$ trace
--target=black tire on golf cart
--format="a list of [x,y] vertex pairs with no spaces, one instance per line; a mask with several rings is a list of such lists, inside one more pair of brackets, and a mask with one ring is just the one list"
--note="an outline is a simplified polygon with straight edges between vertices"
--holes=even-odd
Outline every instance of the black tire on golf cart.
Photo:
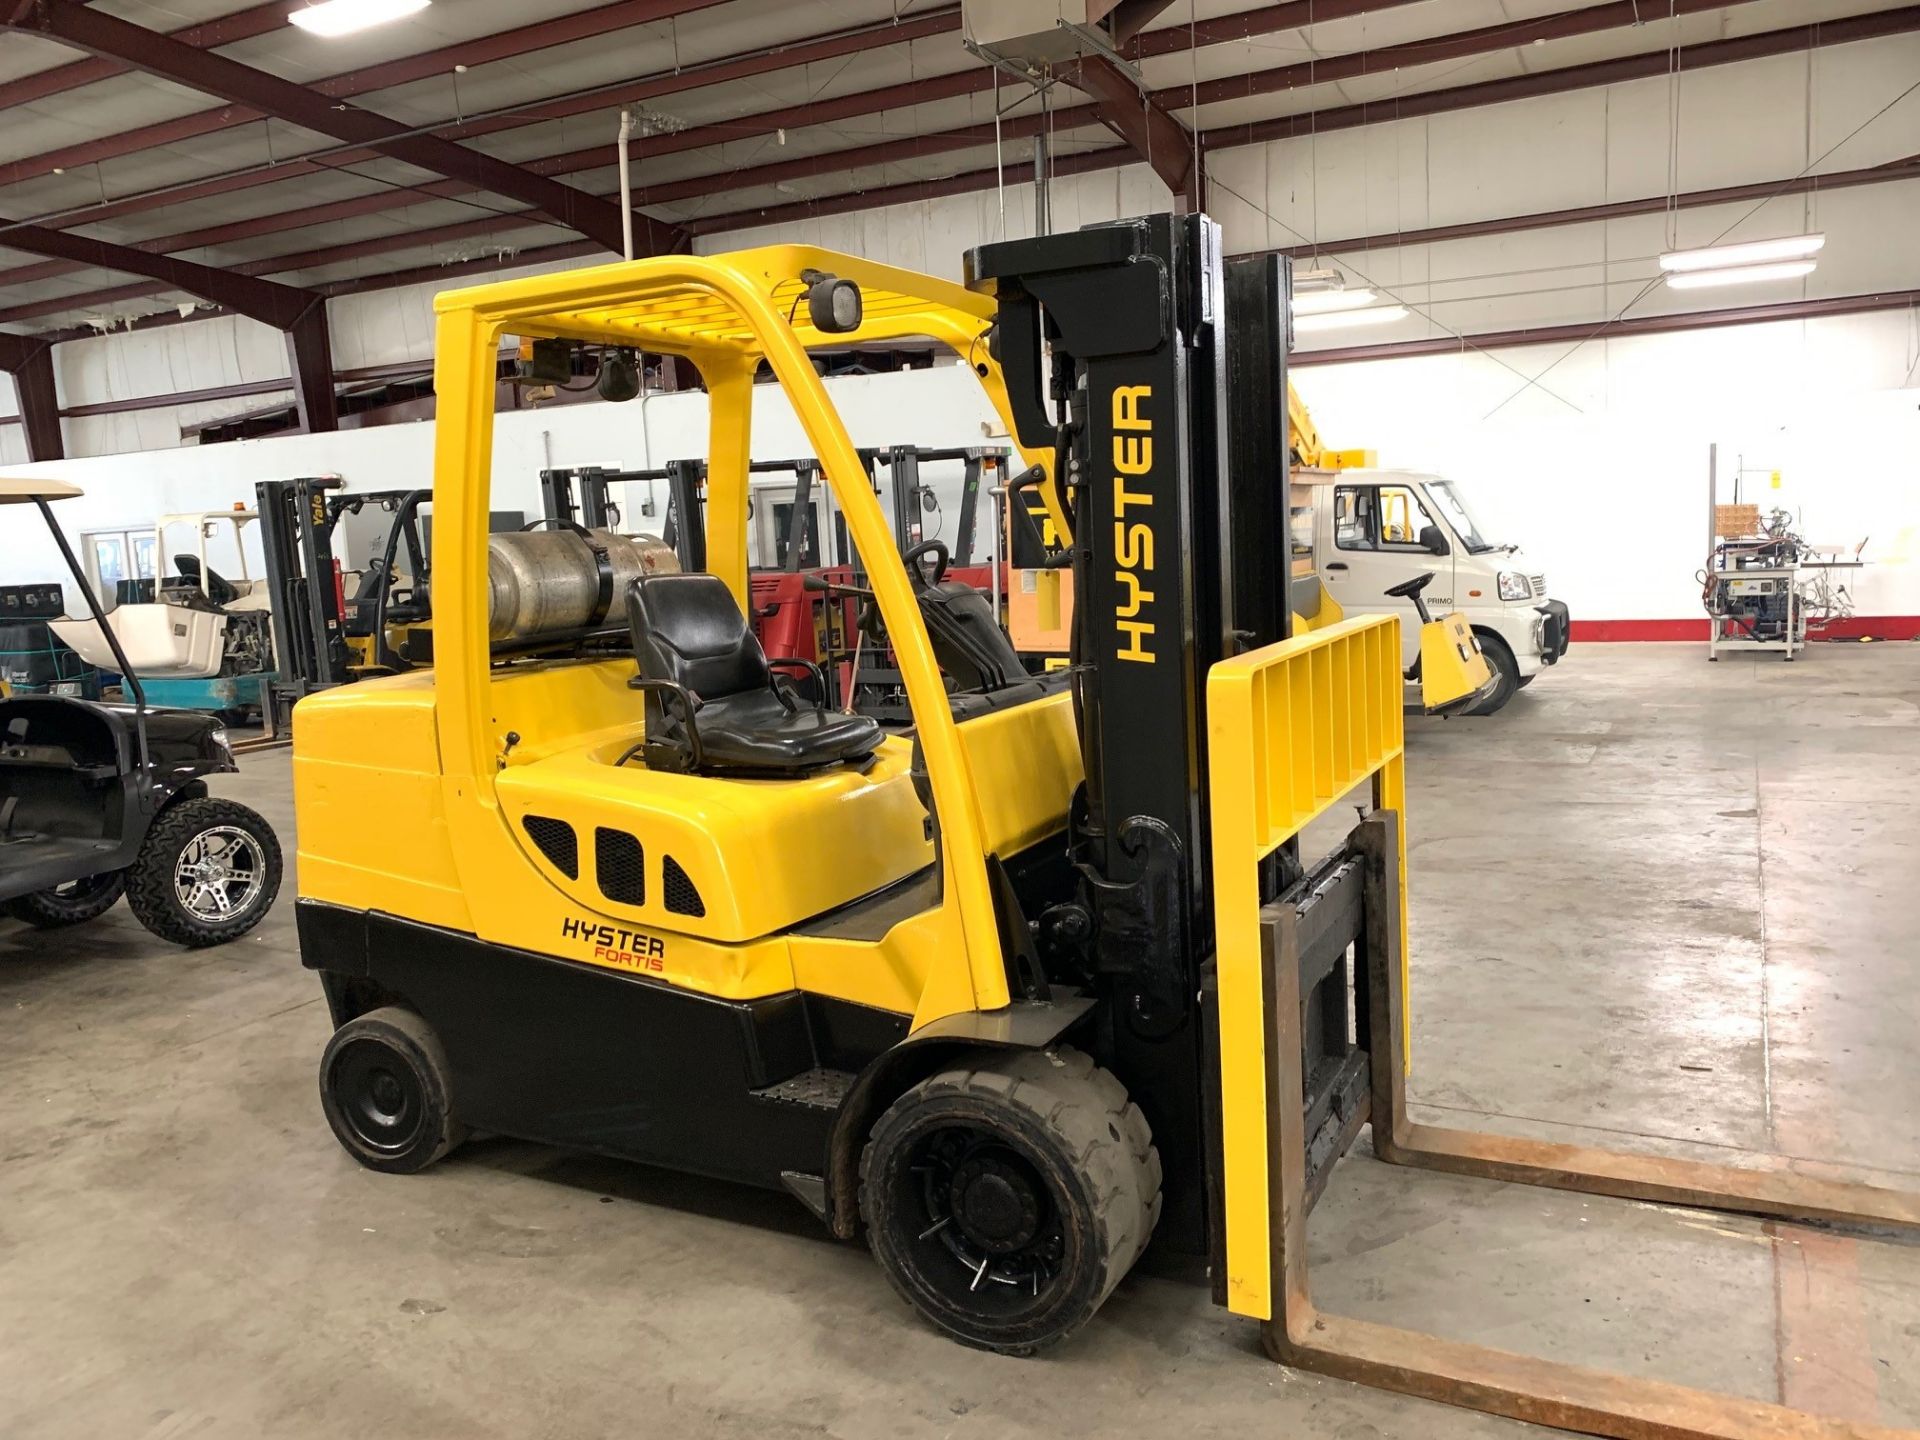
[[62,928],[94,919],[109,910],[122,896],[125,886],[125,872],[112,871],[21,896],[5,903],[5,913],[39,929]]
[[127,900],[137,920],[159,938],[195,949],[229,942],[247,933],[263,919],[275,900],[282,878],[282,854],[276,835],[265,819],[250,808],[225,799],[204,796],[171,803],[153,823],[127,876]]
[[1160,1211],[1161,1163],[1145,1118],[1117,1079],[1080,1052],[1063,1047],[1052,1051],[983,1055],[971,1065],[938,1073],[905,1092],[875,1123],[861,1161],[860,1207],[872,1251],[895,1289],[936,1327],[965,1344],[1003,1354],[1028,1355],[1064,1340],[1087,1322],[1144,1250]]
[[390,1005],[366,1013],[337,1028],[323,1053],[318,1078],[325,1116],[343,1148],[366,1168],[393,1174],[414,1174],[442,1158],[466,1138],[467,1129],[454,1117],[449,1069],[443,1047],[427,1022],[412,1010]]
[[1474,634],[1487,661],[1494,674],[1495,688],[1487,698],[1465,712],[1474,716],[1489,716],[1500,710],[1517,694],[1520,687],[1520,670],[1516,659],[1504,640],[1490,631],[1475,629]]

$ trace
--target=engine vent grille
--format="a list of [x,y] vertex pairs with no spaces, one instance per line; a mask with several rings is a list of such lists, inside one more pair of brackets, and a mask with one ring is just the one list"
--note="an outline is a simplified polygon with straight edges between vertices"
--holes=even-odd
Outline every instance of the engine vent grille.
[[643,848],[637,838],[625,832],[598,826],[595,833],[595,869],[599,888],[607,899],[620,903],[638,906],[644,904],[646,896]]
[[523,817],[522,823],[526,833],[545,858],[570,879],[578,879],[578,845],[575,831],[569,823],[558,819],[530,815]]
[[664,857],[662,873],[665,909],[670,913],[701,918],[706,913],[703,900],[695,884],[673,857]]

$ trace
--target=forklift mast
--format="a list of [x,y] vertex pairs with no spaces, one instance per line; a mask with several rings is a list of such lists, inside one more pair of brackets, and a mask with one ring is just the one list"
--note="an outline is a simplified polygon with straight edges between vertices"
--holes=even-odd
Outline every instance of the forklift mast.
[[[1275,514],[1284,520],[1285,428],[1286,270],[1278,258],[1230,269],[1222,258],[1219,228],[1206,217],[1162,215],[978,248],[969,255],[969,284],[996,296],[995,354],[1004,365],[1018,441],[1054,453],[1055,506],[1068,520],[1075,600],[1071,668],[1086,781],[1072,808],[1070,844],[1080,895],[1039,918],[1042,945],[1069,948],[1107,994],[1105,1060],[1129,1080],[1167,1157],[1161,1241],[1193,1255],[1214,1250],[1206,1177],[1217,1120],[1217,1066],[1211,1062],[1207,1005],[1213,960],[1205,683],[1209,668],[1244,649],[1287,637],[1286,557],[1271,544]],[[1229,368],[1241,382],[1229,398]]]

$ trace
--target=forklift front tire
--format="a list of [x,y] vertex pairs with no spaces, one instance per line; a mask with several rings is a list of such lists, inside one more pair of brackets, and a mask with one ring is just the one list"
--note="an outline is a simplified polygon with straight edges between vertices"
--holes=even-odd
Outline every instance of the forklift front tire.
[[466,1128],[453,1117],[449,1071],[444,1051],[432,1029],[418,1014],[400,1007],[383,1007],[357,1017],[336,1030],[322,1055],[319,1082],[324,1113],[342,1147],[365,1167],[385,1173],[414,1174],[442,1158],[466,1138]]
[[860,1204],[872,1251],[896,1290],[935,1326],[967,1345],[1003,1354],[1028,1355],[1066,1339],[1087,1322],[1144,1250],[1160,1211],[1161,1164],[1146,1121],[1119,1081],[1077,1050],[986,1056],[976,1065],[938,1073],[905,1092],[876,1123],[862,1157]]
[[65,885],[30,893],[5,903],[6,913],[36,928],[45,929],[61,928],[89,921],[106,912],[121,898],[125,887],[124,872],[114,871],[88,877]]

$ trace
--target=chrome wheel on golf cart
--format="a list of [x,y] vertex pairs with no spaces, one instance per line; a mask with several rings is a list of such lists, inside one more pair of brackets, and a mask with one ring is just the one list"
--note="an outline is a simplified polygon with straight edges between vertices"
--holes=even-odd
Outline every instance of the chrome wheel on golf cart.
[[264,819],[247,807],[211,797],[193,799],[171,807],[155,822],[129,875],[128,902],[140,922],[159,937],[192,947],[224,943],[248,932],[264,917],[279,889],[282,864],[278,841]]
[[239,915],[256,902],[266,880],[266,859],[260,844],[243,830],[233,826],[218,826],[197,833],[175,861],[174,894],[181,907],[201,923],[216,924]]

